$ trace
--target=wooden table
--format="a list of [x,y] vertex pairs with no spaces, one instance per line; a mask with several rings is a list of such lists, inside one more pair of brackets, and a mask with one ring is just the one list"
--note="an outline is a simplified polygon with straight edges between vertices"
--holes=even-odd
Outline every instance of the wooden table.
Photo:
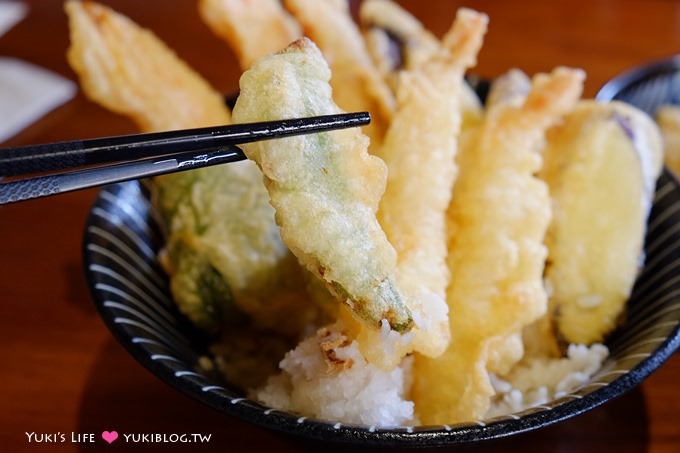
[[[59,451],[95,451],[99,448],[135,449],[133,444],[71,443],[71,433],[95,433],[97,439],[103,430],[143,433],[195,433],[212,434],[205,450],[230,452],[255,448],[283,452],[315,449],[308,445],[224,416],[177,393],[146,371],[117,344],[98,317],[86,291],[81,260],[81,237],[85,218],[96,192],[91,190],[0,208],[0,451],[49,451],[56,445],[28,444],[26,432],[67,435]],[[490,78],[516,65],[531,74],[560,65],[579,66],[587,71],[586,95],[591,97],[604,82],[626,68],[669,55],[680,49],[680,2],[664,0],[547,1],[466,1],[491,16],[490,29],[475,73]],[[478,450],[575,451],[680,451],[680,356],[676,355],[639,387],[612,403],[569,421],[510,439],[483,444]],[[105,2],[154,31],[216,87],[226,93],[236,90],[239,73],[232,53],[200,21],[194,1],[143,0],[112,0]],[[64,57],[68,42],[66,19],[59,0],[30,0],[30,15],[0,40],[0,55],[18,57],[74,79]],[[134,132],[133,124],[96,106],[79,95],[3,145],[8,146]],[[450,23],[460,1],[411,1],[402,2],[441,36]],[[174,452],[170,445],[147,445],[143,447]]]

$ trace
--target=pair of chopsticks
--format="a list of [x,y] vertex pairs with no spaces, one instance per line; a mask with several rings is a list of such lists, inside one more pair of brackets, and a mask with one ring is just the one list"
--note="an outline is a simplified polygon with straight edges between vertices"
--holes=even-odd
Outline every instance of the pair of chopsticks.
[[201,128],[155,133],[130,135],[62,142],[13,148],[0,149],[0,178],[40,174],[0,184],[0,205],[113,183],[238,161],[247,159],[242,150],[236,145],[262,140],[361,126],[370,123],[370,115],[366,112],[361,112],[276,121]]

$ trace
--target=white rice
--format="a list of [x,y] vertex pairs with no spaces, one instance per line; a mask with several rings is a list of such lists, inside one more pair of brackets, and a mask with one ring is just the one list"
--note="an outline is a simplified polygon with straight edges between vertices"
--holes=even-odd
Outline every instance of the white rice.
[[[387,371],[367,362],[355,341],[350,341],[344,333],[342,322],[321,329],[303,341],[293,350],[288,352],[280,364],[281,372],[269,378],[266,384],[253,392],[252,397],[271,407],[329,421],[380,427],[391,427],[417,424],[413,402],[406,398],[412,382],[412,359],[408,356],[397,368]],[[490,375],[496,393],[485,419],[515,413],[531,407],[545,404],[579,388],[588,382],[601,367],[609,352],[606,346],[599,344],[589,346],[572,344],[568,348],[566,358],[534,358],[518,363],[507,376]]]
[[533,359],[517,365],[507,377],[501,378],[492,375],[492,383],[497,394],[488,413],[487,418],[515,413],[534,406],[542,405],[576,390],[589,382],[592,377],[601,367],[609,352],[607,347],[601,344],[594,344],[590,347],[583,345],[571,344],[568,348],[566,357],[551,359]]
[[291,411],[307,416],[337,422],[385,427],[411,424],[414,420],[414,403],[404,398],[410,379],[411,360],[407,360],[393,370],[385,371],[367,362],[360,352],[356,341],[350,342],[343,333],[341,323],[320,329],[315,335],[304,340],[280,362],[282,372],[268,380],[264,387],[256,391],[254,397],[265,404],[278,409]]

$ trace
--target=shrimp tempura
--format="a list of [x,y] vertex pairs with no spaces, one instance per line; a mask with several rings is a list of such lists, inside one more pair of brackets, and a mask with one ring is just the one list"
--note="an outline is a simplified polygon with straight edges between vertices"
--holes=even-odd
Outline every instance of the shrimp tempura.
[[[398,254],[398,267],[401,286],[409,293],[410,308],[416,319],[415,339],[395,352],[397,361],[412,350],[434,357],[444,352],[449,340],[449,327],[445,295],[450,273],[446,265],[447,244],[446,214],[457,172],[455,161],[457,139],[461,124],[461,95],[464,83],[463,76],[466,69],[474,64],[486,30],[487,16],[468,9],[460,9],[450,31],[444,39],[440,49],[423,65],[401,73],[401,80],[398,86],[398,107],[380,152],[388,167],[388,181],[386,191],[381,201],[378,216],[382,226]],[[380,346],[380,342],[373,338],[365,338],[360,344]]]
[[487,412],[493,392],[487,368],[491,352],[513,353],[516,358],[522,357],[510,348],[502,347],[497,342],[506,340],[521,348],[515,334],[545,313],[547,304],[542,275],[547,252],[543,242],[550,219],[550,200],[546,184],[534,176],[541,167],[540,148],[543,144],[546,129],[558,122],[576,104],[582,89],[583,71],[559,68],[550,75],[536,75],[531,91],[522,106],[503,104],[490,107],[475,140],[461,150],[460,172],[450,210],[451,241],[448,262],[451,273],[451,283],[447,292],[451,326],[451,343],[443,355],[435,359],[417,355],[414,369],[415,381],[412,394],[422,424],[465,422],[480,419]]

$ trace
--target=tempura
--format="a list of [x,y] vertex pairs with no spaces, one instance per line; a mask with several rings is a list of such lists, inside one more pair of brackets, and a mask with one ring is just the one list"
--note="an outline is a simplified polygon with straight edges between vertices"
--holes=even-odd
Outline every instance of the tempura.
[[640,110],[618,101],[603,103],[582,100],[560,126],[551,131],[545,155],[545,167],[541,175],[549,185],[555,214],[546,238],[549,254],[545,278],[551,293],[549,302],[550,316],[558,339],[567,343],[589,344],[604,341],[619,323],[644,259],[642,251],[647,222],[655,191],[655,184],[663,164],[662,138],[651,117]]
[[438,52],[440,45],[436,37],[408,12],[395,3],[389,0],[366,0],[361,3],[359,14],[360,21],[369,53],[374,60],[377,68],[396,93],[398,84],[398,70],[404,69],[408,70],[418,68]]
[[[199,10],[205,22],[231,46],[244,70],[232,119],[240,123],[360,111],[371,112],[371,126],[243,144],[250,160],[158,177],[147,183],[167,237],[158,258],[167,272],[174,301],[190,321],[211,334],[211,358],[198,361],[221,372],[229,386],[239,387],[260,405],[326,421],[380,427],[462,423],[517,412],[533,404],[543,404],[588,382],[607,358],[607,347],[599,343],[565,345],[568,341],[599,342],[617,325],[640,264],[643,238],[661,164],[660,137],[651,120],[618,103],[579,102],[584,75],[580,70],[562,68],[530,78],[515,69],[494,80],[484,107],[464,79],[466,70],[475,64],[488,21],[485,15],[461,7],[453,25],[441,40],[392,0],[364,0],[358,7],[362,30],[353,22],[347,0],[199,0]],[[229,124],[232,115],[219,94],[154,35],[103,5],[71,0],[66,3],[72,43],[67,56],[88,98],[133,120],[143,132]],[[666,146],[679,142],[680,116],[677,109],[659,112],[659,121],[668,126]]]
[[284,0],[285,5],[302,25],[306,35],[313,40],[320,49],[331,68],[333,76],[330,82],[333,88],[333,98],[336,104],[345,111],[369,111],[372,115],[372,122],[365,130],[370,139],[371,152],[381,143],[394,109],[394,99],[388,87],[377,71],[369,55],[361,34],[350,14],[348,0]]
[[[304,285],[295,259],[282,242],[259,170],[254,163],[248,161],[154,178],[152,187],[154,202],[165,220],[168,235],[163,262],[170,275],[171,292],[181,310],[200,327],[212,332],[221,329],[235,307],[251,316],[257,325],[290,333],[296,332],[310,320],[306,318]],[[183,62],[151,32],[143,29],[127,18],[102,5],[72,1],[65,3],[71,29],[71,47],[68,55],[70,63],[80,77],[82,86],[89,98],[116,112],[129,116],[146,132],[224,124],[230,122],[230,115],[221,95]],[[296,316],[285,316],[293,311]]]
[[[246,154],[260,166],[284,241],[307,269],[325,282],[330,291],[352,310],[354,314],[371,328],[379,329],[384,322],[394,331],[405,332],[412,328],[413,320],[397,282],[396,269],[396,254],[378,223],[375,213],[385,186],[386,168],[381,160],[367,153],[368,140],[359,130],[350,129],[243,145]],[[281,53],[260,60],[243,74],[240,83],[240,94],[233,112],[235,121],[250,122],[338,113],[339,109],[331,99],[330,70],[317,47],[307,38],[294,43]]]
[[[433,59],[437,53],[441,51],[441,44],[438,39],[421,24],[413,15],[391,0],[365,0],[360,4],[359,15],[367,49],[377,69],[392,90],[396,95],[401,78],[400,74],[404,71],[418,70],[429,60]],[[483,113],[480,100],[476,93],[465,83],[459,96],[459,101],[462,112],[462,129],[479,122]]]
[[[546,185],[534,176],[541,166],[540,150],[546,129],[558,122],[575,104],[581,94],[583,75],[582,71],[559,68],[550,75],[539,75],[534,78],[532,90],[522,106],[502,105],[490,107],[475,140],[471,140],[461,152],[460,171],[450,212],[451,241],[448,262],[451,273],[451,284],[447,292],[450,314],[452,341],[444,354],[436,359],[416,356],[412,394],[420,419],[424,424],[465,422],[482,418],[490,406],[490,398],[494,393],[487,369],[490,345],[507,338],[520,348],[522,343],[513,340],[513,336],[546,312],[547,302],[542,277],[544,262],[547,252],[543,242],[550,218],[550,201]],[[516,351],[495,345],[495,351],[521,357]]]
[[664,159],[667,166],[673,171],[675,175],[680,175],[680,108],[676,105],[665,105],[660,107],[656,113],[655,118],[660,128],[662,134],[664,145]]
[[[485,15],[466,9],[460,9],[451,30],[445,37],[440,48],[421,66],[401,73],[398,88],[398,107],[380,152],[388,167],[387,188],[381,201],[378,217],[389,240],[397,250],[400,282],[409,294],[410,307],[417,321],[414,341],[410,348],[433,357],[442,353],[448,344],[449,336],[448,317],[446,313],[446,288],[449,282],[449,272],[446,264],[447,244],[446,214],[457,172],[455,161],[458,135],[461,123],[461,94],[464,82],[463,76],[467,68],[475,64],[477,53],[481,46],[488,19]],[[379,343],[374,339],[366,338],[364,342]]]
[[245,70],[258,58],[280,50],[296,39],[302,36],[302,31],[300,26],[294,18],[284,10],[279,0],[258,0],[254,9],[252,0],[199,0],[199,10],[202,18],[216,34],[224,39],[234,51],[238,57],[241,68]]

